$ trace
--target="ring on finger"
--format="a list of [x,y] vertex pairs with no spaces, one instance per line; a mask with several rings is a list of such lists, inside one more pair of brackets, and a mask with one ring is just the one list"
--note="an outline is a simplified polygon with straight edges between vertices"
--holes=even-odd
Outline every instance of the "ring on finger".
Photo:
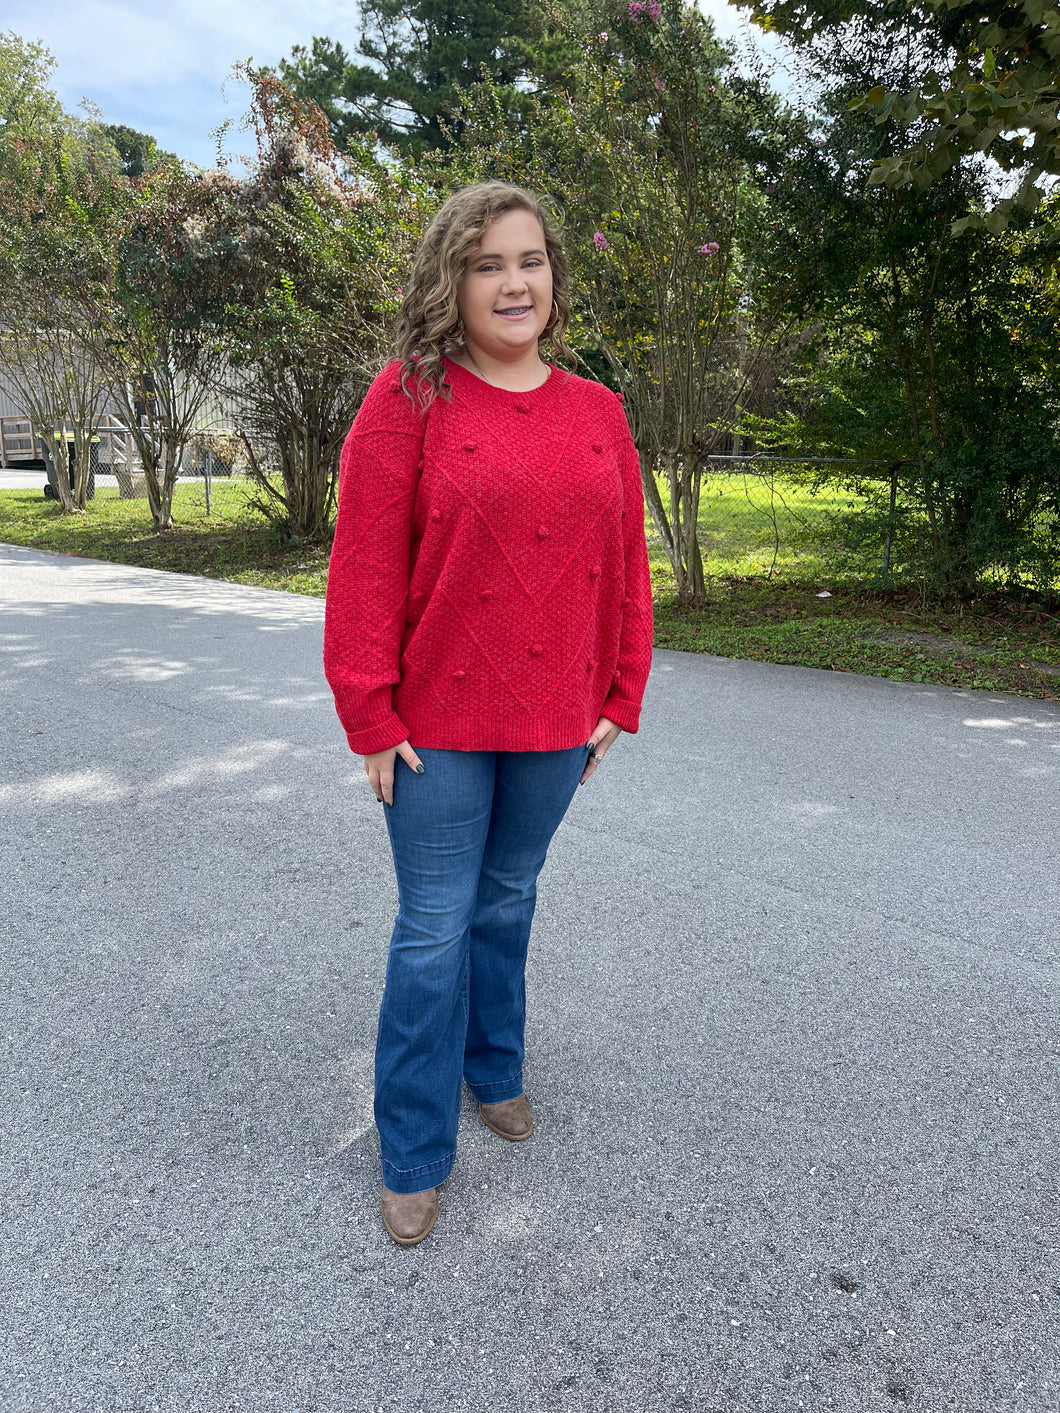
[[589,753],[590,758],[597,762],[602,762],[604,757],[602,755],[598,754],[595,748],[590,748]]

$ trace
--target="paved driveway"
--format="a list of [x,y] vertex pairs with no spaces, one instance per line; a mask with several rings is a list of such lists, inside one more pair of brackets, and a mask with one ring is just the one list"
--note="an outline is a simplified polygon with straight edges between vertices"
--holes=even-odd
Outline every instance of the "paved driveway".
[[377,1146],[371,1119],[372,1043],[395,897],[381,814],[339,729],[320,667],[320,601],[0,546],[2,961],[0,1404],[7,1413],[434,1413],[875,1410],[1034,1413],[1060,1410],[1059,1221],[1060,706],[984,694],[658,651],[641,728],[577,796],[547,864],[529,965],[528,1085],[538,1124],[529,1144],[505,1145],[464,1106],[460,1152],[433,1235],[418,1249],[395,1249],[378,1222]]

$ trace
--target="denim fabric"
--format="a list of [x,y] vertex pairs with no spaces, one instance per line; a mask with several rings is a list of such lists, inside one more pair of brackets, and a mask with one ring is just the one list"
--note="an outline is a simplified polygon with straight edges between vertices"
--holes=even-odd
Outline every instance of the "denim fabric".
[[588,756],[583,745],[566,750],[511,752],[417,749],[426,773],[417,776],[399,756],[396,762],[393,807],[384,807],[398,884],[399,909],[390,944],[375,1056],[375,1116],[380,1138],[384,1185],[407,1194],[440,1184],[455,1160],[462,1079],[480,1102],[498,1102],[521,1095],[525,1012],[525,962],[536,898],[536,882],[551,840],[571,800]]

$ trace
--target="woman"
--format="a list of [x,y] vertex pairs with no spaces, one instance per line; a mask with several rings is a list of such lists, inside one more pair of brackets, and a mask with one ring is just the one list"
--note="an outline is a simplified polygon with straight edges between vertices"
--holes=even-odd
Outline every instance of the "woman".
[[425,1238],[438,1214],[437,1191],[455,1160],[462,1079],[490,1130],[513,1142],[529,1138],[534,1121],[523,1087],[526,954],[540,868],[577,785],[589,779],[623,730],[635,732],[651,659],[652,613],[639,466],[619,397],[541,359],[543,343],[562,356],[569,313],[567,267],[555,228],[540,202],[520,188],[491,181],[459,191],[440,207],[419,248],[399,319],[395,360],[377,375],[357,415],[342,454],[338,518],[328,581],[324,659],[340,719],[385,812],[400,896],[379,1019],[375,1064],[375,1116],[382,1148],[382,1218],[393,1240],[407,1246]]

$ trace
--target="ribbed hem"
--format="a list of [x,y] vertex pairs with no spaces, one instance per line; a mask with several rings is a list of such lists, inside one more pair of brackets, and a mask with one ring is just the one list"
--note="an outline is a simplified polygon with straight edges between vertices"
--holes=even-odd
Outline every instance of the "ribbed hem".
[[391,749],[410,737],[410,732],[396,713],[391,713],[390,717],[380,724],[354,732],[347,732],[347,738],[351,750],[356,754],[369,755]]
[[639,719],[641,708],[640,704],[615,696],[606,699],[600,711],[600,715],[609,719],[628,733],[635,734],[639,726]]
[[447,750],[537,751],[566,750],[586,743],[601,713],[588,718],[583,713],[522,720],[502,716],[496,721],[484,721],[479,714],[472,716],[448,715],[443,718],[421,720],[409,712],[409,738],[413,747]]

